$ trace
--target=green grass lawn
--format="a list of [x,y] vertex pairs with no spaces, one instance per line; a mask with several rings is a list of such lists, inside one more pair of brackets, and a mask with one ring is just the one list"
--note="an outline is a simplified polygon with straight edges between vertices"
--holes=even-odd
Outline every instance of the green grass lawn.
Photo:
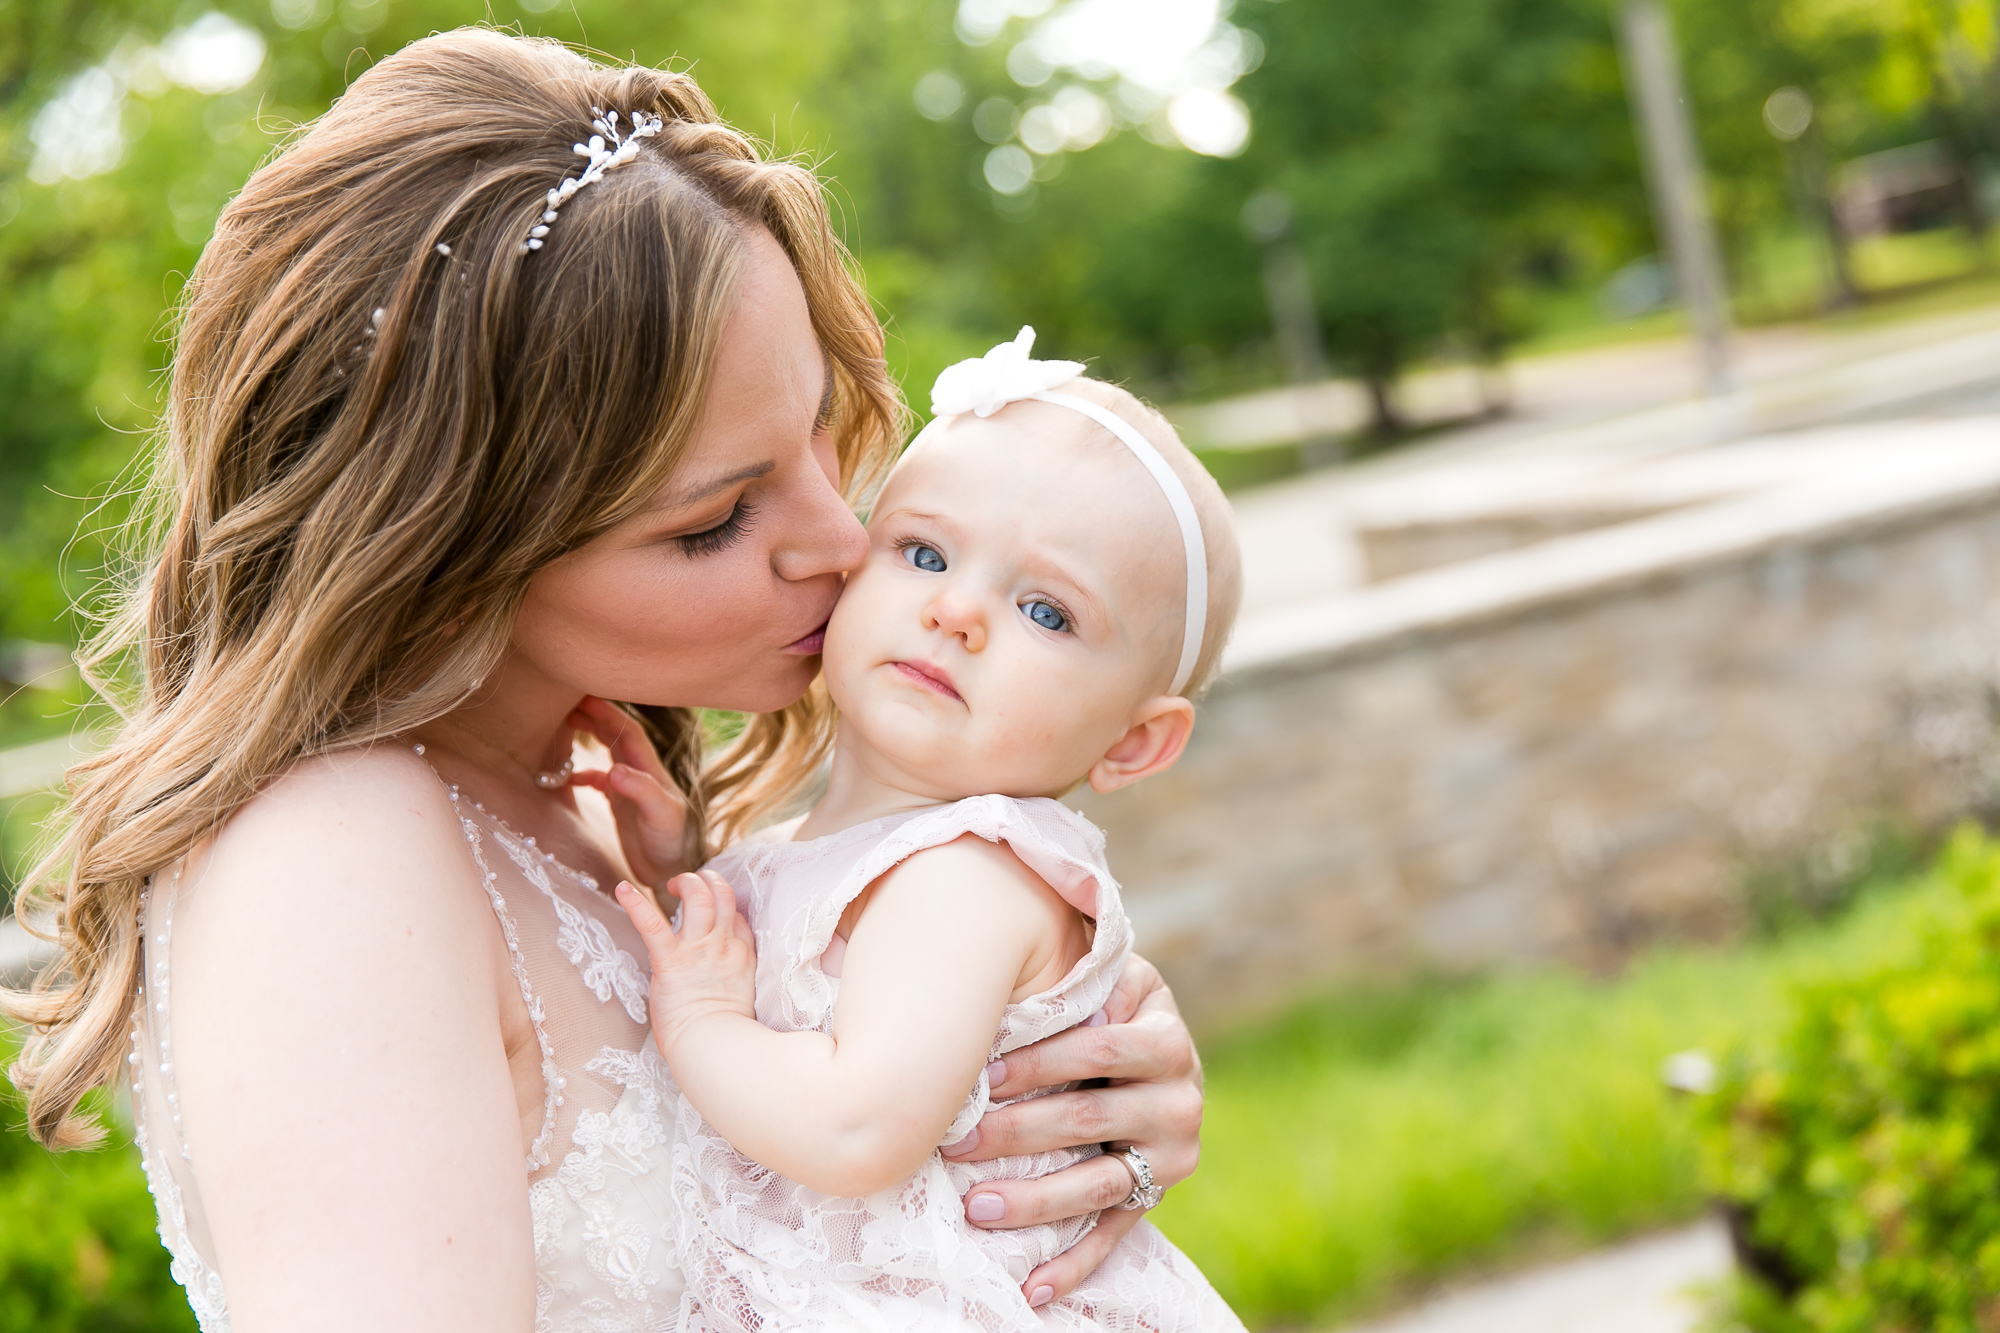
[[1793,982],[1879,957],[1908,937],[1895,926],[1936,890],[1921,886],[1875,892],[1837,923],[1795,929],[1779,940],[1716,950],[1668,949],[1646,956],[1615,980],[1595,981],[1553,970],[1456,983],[1424,982],[1332,995],[1272,1022],[1205,1041],[1209,1096],[1201,1171],[1169,1194],[1155,1217],[1253,1327],[1317,1324],[1382,1306],[1444,1276],[1566,1251],[1691,1217],[1703,1207],[1689,1110],[1659,1082],[1663,1057],[1696,1046],[1719,1055],[1735,1038],[1762,1038],[1777,1029]]

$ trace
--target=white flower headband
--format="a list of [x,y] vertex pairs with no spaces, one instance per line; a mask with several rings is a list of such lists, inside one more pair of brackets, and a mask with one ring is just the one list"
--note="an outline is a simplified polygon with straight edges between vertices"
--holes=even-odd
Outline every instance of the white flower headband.
[[559,208],[582,188],[601,179],[608,169],[630,163],[638,154],[638,140],[658,134],[663,126],[662,117],[642,112],[632,112],[630,129],[622,138],[618,131],[619,112],[607,113],[594,106],[592,127],[598,132],[587,142],[573,145],[573,152],[590,160],[578,177],[566,179],[547,193],[545,210],[520,247],[522,254],[541,249],[551,223],[557,220]]
[[1193,673],[1204,639],[1208,590],[1205,544],[1193,501],[1185,486],[1156,448],[1132,425],[1100,405],[1075,396],[1051,391],[1081,374],[1085,365],[1071,361],[1038,361],[1030,358],[1036,333],[1025,325],[1014,340],[994,347],[982,358],[967,359],[945,369],[932,389],[932,412],[938,418],[969,412],[987,419],[1011,402],[1030,399],[1069,408],[1103,426],[1138,458],[1162,489],[1175,514],[1184,544],[1187,574],[1186,607],[1182,648],[1170,693],[1181,694]]

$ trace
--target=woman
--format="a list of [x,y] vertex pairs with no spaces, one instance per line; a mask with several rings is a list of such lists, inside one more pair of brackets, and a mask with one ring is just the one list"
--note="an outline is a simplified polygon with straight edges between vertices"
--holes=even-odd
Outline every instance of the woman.
[[[794,166],[762,162],[684,76],[595,65],[551,44],[467,30],[420,41],[374,68],[226,209],[189,289],[156,483],[165,534],[120,616],[86,657],[101,678],[126,661],[142,669],[140,695],[117,743],[73,771],[61,842],[30,883],[62,921],[63,964],[36,994],[7,1001],[39,1030],[14,1072],[46,1143],[87,1140],[77,1099],[128,1066],[164,1235],[205,1329],[647,1329],[673,1326],[680,1290],[659,1237],[669,1199],[636,938],[603,888],[626,876],[658,886],[769,813],[758,773],[773,757],[826,744],[825,707],[812,692],[821,627],[865,540],[851,510],[899,442],[902,420],[871,311],[828,227],[816,180]],[[996,1094],[1092,1077],[1114,1086],[1038,1099],[987,1118],[974,1151],[984,1157],[1108,1139],[1141,1146],[1163,1184],[1192,1171],[1201,1103],[1193,1048],[1156,973],[1135,963],[1107,1025],[1012,1055]],[[1009,1183],[997,1226],[1024,1226],[1119,1203],[1132,1180],[1103,1157],[1041,1180]],[[630,838],[642,770],[684,794],[685,858],[650,864]],[[1068,1291],[1140,1214],[1117,1210],[1026,1284]],[[572,144],[614,110],[613,147],[641,112],[662,123],[584,189]],[[741,739],[705,765],[698,706],[757,713]],[[576,731],[609,747],[610,769],[571,773]]]

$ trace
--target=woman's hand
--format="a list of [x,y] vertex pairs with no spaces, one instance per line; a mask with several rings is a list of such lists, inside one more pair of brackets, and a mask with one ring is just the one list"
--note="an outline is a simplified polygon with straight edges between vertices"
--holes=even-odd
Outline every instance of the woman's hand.
[[[1141,1149],[1158,1184],[1169,1187],[1191,1176],[1198,1158],[1202,1099],[1200,1062],[1170,992],[1152,965],[1134,955],[1106,1007],[1107,1025],[1075,1028],[1008,1054],[994,1075],[992,1094],[997,1100],[1065,1082],[1104,1079],[1109,1085],[1038,1097],[990,1112],[966,1139],[948,1150],[952,1160],[973,1161],[1100,1142]],[[1022,1287],[1031,1305],[1039,1306],[1074,1289],[1144,1215],[1115,1208],[1132,1194],[1133,1180],[1123,1163],[1107,1155],[1036,1180],[996,1181],[978,1186],[966,1197],[967,1219],[986,1229],[1007,1229],[1044,1223],[1097,1210],[1106,1210],[1095,1228],[1069,1250],[1032,1272]]]
[[670,878],[687,870],[684,839],[686,807],[643,729],[621,710],[601,698],[588,695],[566,720],[571,729],[593,735],[610,751],[613,762],[611,769],[576,771],[571,778],[572,785],[594,787],[605,795],[612,809],[623,855],[633,875],[658,892]]

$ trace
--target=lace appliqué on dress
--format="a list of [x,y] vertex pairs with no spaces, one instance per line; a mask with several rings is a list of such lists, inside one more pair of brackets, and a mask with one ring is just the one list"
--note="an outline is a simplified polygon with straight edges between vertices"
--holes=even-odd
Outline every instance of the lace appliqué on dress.
[[[626,1089],[610,1111],[584,1111],[571,1134],[573,1147],[554,1174],[534,1183],[530,1192],[538,1277],[537,1333],[635,1333],[672,1327],[681,1289],[667,1194],[665,1146],[671,1136],[663,1115],[676,1094],[664,1062],[650,1045],[634,1052],[608,1047],[584,1066],[586,1071]],[[582,1296],[578,1263],[612,1298]],[[633,1207],[634,1202],[654,1199],[667,1207]],[[559,1299],[567,1314],[559,1322],[551,1313]],[[634,1186],[645,1178],[655,1182],[649,1191]]]
[[634,1023],[648,1024],[648,975],[632,954],[618,947],[604,924],[568,902],[557,891],[547,872],[552,865],[573,875],[588,890],[597,891],[596,880],[573,871],[536,847],[533,837],[510,836],[505,829],[497,839],[524,877],[548,899],[560,922],[557,945],[581,974],[584,982],[601,1002],[609,1002],[614,993]]

